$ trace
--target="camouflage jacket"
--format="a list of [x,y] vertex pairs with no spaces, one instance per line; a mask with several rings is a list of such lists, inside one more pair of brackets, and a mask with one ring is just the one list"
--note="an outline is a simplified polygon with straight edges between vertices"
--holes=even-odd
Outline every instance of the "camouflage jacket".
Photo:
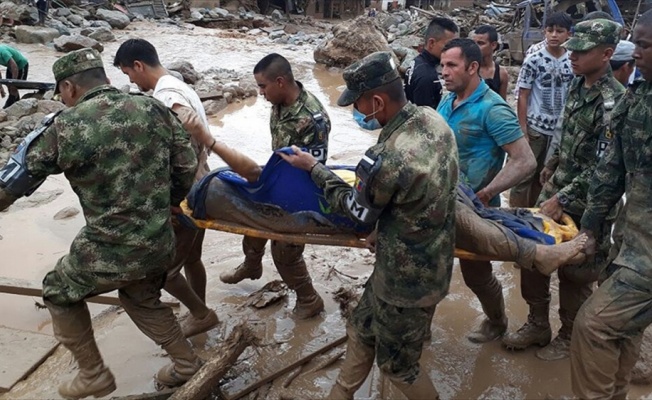
[[613,137],[609,127],[612,110],[625,91],[624,87],[614,78],[610,71],[588,88],[584,96],[580,93],[585,78],[579,77],[574,79],[569,90],[563,116],[563,127],[560,146],[545,166],[555,172],[544,186],[537,202],[539,204],[557,194],[564,195],[569,201],[569,205],[563,208],[565,212],[577,218],[581,217],[586,206],[586,198],[590,182],[595,168],[607,145]]
[[619,253],[614,262],[637,271],[652,278],[652,225],[650,217],[652,213],[652,132],[649,125],[652,120],[652,83],[640,81],[628,90],[623,99],[613,110],[612,127],[615,137],[597,168],[588,195],[588,203],[581,221],[583,228],[596,232],[607,217],[610,211],[625,192],[627,200],[624,214],[620,216],[618,222],[623,224],[621,231],[623,238]]
[[[398,114],[383,127],[377,144],[370,148],[357,168],[368,158],[382,160],[367,188],[367,195],[374,208],[380,210],[377,221],[376,264],[370,280],[375,294],[385,302],[400,307],[428,307],[437,304],[448,292],[453,264],[454,246],[455,209],[458,177],[458,157],[453,133],[441,116],[430,107],[417,107],[409,102]],[[324,191],[324,195],[335,210],[356,220],[356,210],[351,205],[350,198],[358,196],[360,189],[359,180],[353,188],[341,180],[322,165],[313,167],[312,178]]]
[[328,141],[331,125],[329,117],[320,101],[312,94],[303,88],[302,84],[297,82],[301,89],[301,93],[296,102],[289,106],[285,107],[278,105],[273,106],[270,121],[270,125],[272,140],[272,150],[293,145],[309,149],[318,148],[324,151],[324,157],[317,157],[317,154],[313,154],[318,159],[325,162],[327,153]]
[[69,254],[60,260],[57,267],[66,270],[82,269],[101,274],[109,274],[110,279],[129,280],[142,278],[146,272],[156,270],[164,271],[171,261],[174,253],[174,239],[170,215],[170,206],[179,204],[192,185],[197,163],[188,135],[178,120],[162,103],[149,97],[124,94],[109,85],[93,88],[78,100],[77,105],[62,112],[45,132],[32,143],[27,154],[28,171],[36,177],[64,173],[80,201],[87,222],[73,241]]

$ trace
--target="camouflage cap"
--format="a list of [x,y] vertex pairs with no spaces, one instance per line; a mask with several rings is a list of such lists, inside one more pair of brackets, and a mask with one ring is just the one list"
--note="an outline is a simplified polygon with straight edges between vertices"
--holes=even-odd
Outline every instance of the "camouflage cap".
[[345,69],[343,73],[343,79],[345,80],[347,87],[338,99],[337,104],[340,106],[347,106],[352,104],[365,92],[381,86],[400,78],[396,65],[390,52],[375,52],[356,62]]
[[103,63],[100,54],[95,49],[86,48],[70,52],[59,59],[53,64],[52,69],[56,83],[55,93],[58,93],[58,83],[64,79],[87,70],[97,68],[103,68]]
[[570,51],[587,51],[592,49],[601,44],[608,44],[617,45],[620,39],[620,34],[622,30],[622,26],[616,22],[605,19],[595,19],[578,23],[575,27],[573,36],[561,45]]

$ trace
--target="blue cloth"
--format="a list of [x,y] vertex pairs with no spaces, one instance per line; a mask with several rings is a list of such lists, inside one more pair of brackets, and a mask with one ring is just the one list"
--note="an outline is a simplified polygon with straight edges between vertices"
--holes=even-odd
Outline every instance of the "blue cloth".
[[[369,231],[368,227],[356,226],[354,222],[343,216],[332,212],[330,205],[323,195],[323,190],[316,185],[311,178],[309,172],[293,167],[274,152],[264,167],[258,180],[253,183],[249,183],[239,175],[227,168],[218,169],[211,172],[195,184],[188,197],[188,202],[193,212],[193,217],[203,219],[207,217],[205,204],[206,192],[212,179],[219,179],[229,184],[244,198],[257,203],[270,204],[277,206],[287,212],[292,213],[310,211],[320,214],[337,226],[354,227],[360,231]],[[355,170],[355,166],[351,167],[342,166],[332,167],[328,168]]]
[[[523,137],[517,117],[513,110],[498,94],[491,90],[485,82],[481,81],[478,87],[471,96],[453,108],[453,104],[457,96],[453,93],[449,93],[441,102],[437,110],[448,123],[455,135],[458,147],[460,167],[461,172],[465,175],[468,183],[475,192],[481,190],[493,180],[503,166],[505,158],[505,151],[500,147],[511,143]],[[498,195],[490,201],[490,206],[500,206],[500,199]]]
[[556,243],[554,237],[542,232],[543,226],[542,220],[534,216],[528,209],[514,209],[509,211],[498,208],[491,208],[485,207],[468,185],[460,183],[457,188],[471,201],[472,205],[464,199],[462,199],[465,203],[474,208],[475,212],[484,219],[492,220],[497,222],[514,232],[516,235],[533,240],[540,244],[551,245]]

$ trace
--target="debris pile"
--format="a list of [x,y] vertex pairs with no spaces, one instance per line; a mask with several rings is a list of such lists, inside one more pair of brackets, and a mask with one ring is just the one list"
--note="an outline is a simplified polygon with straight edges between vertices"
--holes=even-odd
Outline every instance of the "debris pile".
[[18,101],[8,108],[0,111],[0,165],[4,165],[11,154],[25,137],[42,122],[46,115],[61,110],[65,108],[64,104],[60,102],[51,100],[39,100],[35,98],[26,98]]

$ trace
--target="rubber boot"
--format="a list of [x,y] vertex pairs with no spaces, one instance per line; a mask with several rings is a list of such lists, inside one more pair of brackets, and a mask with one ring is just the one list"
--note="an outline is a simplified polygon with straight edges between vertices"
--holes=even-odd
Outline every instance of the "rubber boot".
[[375,349],[360,342],[355,331],[349,327],[347,331],[348,340],[345,358],[336,381],[326,399],[329,400],[353,400],[355,392],[360,388],[366,379],[373,365],[375,356]]
[[247,237],[245,236],[242,243],[245,256],[245,260],[237,267],[231,271],[221,273],[219,277],[223,283],[232,284],[236,284],[245,279],[257,280],[261,278],[263,270],[262,263],[262,258],[264,254],[264,250],[267,240],[263,239]]
[[45,301],[52,316],[53,328],[55,337],[71,352],[79,367],[79,372],[72,381],[61,384],[58,389],[59,395],[66,399],[79,399],[90,396],[99,397],[105,396],[116,390],[115,378],[110,371],[104,364],[93,335],[93,331],[89,312],[85,303],[79,303],[70,307],[60,307]]
[[201,367],[204,363],[197,356],[192,349],[190,344],[185,338],[163,348],[169,355],[173,362],[165,366],[159,370],[155,377],[156,382],[161,386],[170,388],[180,386],[189,380]]
[[510,350],[522,350],[534,345],[542,347],[550,343],[552,334],[549,322],[548,313],[549,312],[548,305],[543,306],[539,305],[530,308],[527,322],[515,332],[505,335],[502,340],[505,347]]
[[293,312],[298,319],[307,319],[317,315],[324,310],[324,304],[322,299],[314,288],[304,260],[302,255],[303,247],[286,243],[272,243],[272,255],[278,272],[282,279],[290,289],[296,292],[297,299]]
[[395,386],[399,389],[408,400],[439,400],[439,395],[427,373],[420,372],[415,381],[410,384],[404,381],[390,377],[390,379]]
[[505,311],[505,307],[504,298],[501,293],[499,302],[496,304],[482,304],[483,309],[488,318],[483,321],[478,329],[468,335],[468,339],[472,342],[477,343],[484,343],[492,341],[499,338],[507,331],[508,321]]

